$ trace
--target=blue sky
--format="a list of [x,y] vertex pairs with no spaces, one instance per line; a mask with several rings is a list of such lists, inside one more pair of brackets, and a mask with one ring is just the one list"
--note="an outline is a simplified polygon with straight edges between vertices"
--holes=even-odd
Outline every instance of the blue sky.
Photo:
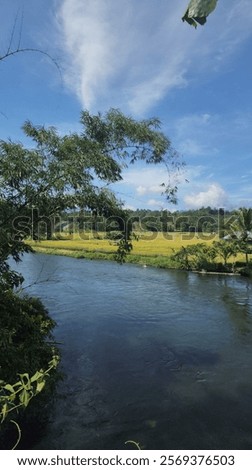
[[[61,69],[61,75],[49,59],[37,53],[20,54],[0,62],[1,115],[0,138],[25,141],[20,128],[27,118],[35,124],[54,125],[63,133],[80,129],[79,118],[81,109],[88,109],[92,112],[105,111],[111,107],[116,107],[138,119],[156,116],[162,120],[162,129],[171,140],[173,147],[180,152],[187,165],[180,179],[178,209],[208,206],[229,208],[252,205],[252,62],[252,15],[251,0],[219,0],[216,10],[209,16],[206,26],[195,29],[180,21],[189,0],[81,0],[45,0],[41,2],[30,0],[2,0],[0,5],[1,19],[1,54],[7,50],[14,22],[17,17],[13,46],[17,46],[22,22],[21,47],[41,48],[56,59]],[[124,171],[124,180],[114,187],[117,194],[130,208],[173,209],[161,195],[160,185],[166,177],[164,168],[145,166],[139,164]]]

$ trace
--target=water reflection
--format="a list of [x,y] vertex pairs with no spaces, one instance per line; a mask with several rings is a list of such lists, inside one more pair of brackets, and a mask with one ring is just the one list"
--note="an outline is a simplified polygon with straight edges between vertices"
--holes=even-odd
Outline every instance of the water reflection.
[[251,290],[251,283],[247,279],[242,280],[242,293],[240,287],[240,281],[239,284],[239,288],[235,285],[230,285],[225,278],[222,283],[223,291],[222,295],[222,299],[226,306],[229,314],[229,317],[235,328],[235,331],[240,333],[242,335],[246,335],[251,333],[252,319],[252,313]]

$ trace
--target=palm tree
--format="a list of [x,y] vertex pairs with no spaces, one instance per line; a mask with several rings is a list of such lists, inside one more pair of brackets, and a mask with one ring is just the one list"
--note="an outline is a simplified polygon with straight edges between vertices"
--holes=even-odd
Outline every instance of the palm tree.
[[235,221],[231,226],[231,229],[236,232],[236,235],[238,239],[239,245],[241,249],[245,254],[246,258],[246,265],[248,266],[249,261],[248,258],[249,249],[248,248],[248,241],[250,236],[251,238],[252,228],[252,209],[243,207],[236,212],[237,217]]
[[231,240],[232,241],[226,240],[221,240],[217,241],[214,241],[213,246],[216,250],[218,255],[223,258],[225,268],[227,265],[228,260],[231,256],[236,257],[238,249],[237,243]]

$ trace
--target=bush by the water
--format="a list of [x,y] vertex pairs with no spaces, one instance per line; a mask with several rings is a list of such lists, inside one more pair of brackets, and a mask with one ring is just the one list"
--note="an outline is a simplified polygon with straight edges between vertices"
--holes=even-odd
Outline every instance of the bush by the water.
[[[181,269],[192,270],[200,270],[222,272],[228,272],[234,268],[229,266],[228,265],[228,258],[237,256],[238,249],[237,244],[225,240],[221,240],[216,242],[209,246],[203,243],[200,243],[193,245],[185,247],[184,246],[174,254],[172,258],[178,263]],[[223,260],[223,263],[218,260],[218,258]]]
[[[25,394],[28,398],[28,387],[25,392],[14,399],[9,399],[13,385],[19,381],[23,374],[28,378],[37,373],[48,370],[48,365],[58,354],[53,340],[52,333],[55,323],[50,317],[40,300],[32,297],[19,295],[11,289],[0,288],[0,303],[1,307],[0,326],[1,335],[0,340],[0,407],[2,424],[0,426],[0,448],[9,448],[8,442],[16,442],[13,435],[17,431],[10,424],[11,419],[17,420],[22,430],[22,437],[26,437],[28,426],[34,430],[39,428],[41,424],[41,417],[46,416],[59,374],[54,366],[50,368],[50,372],[43,378],[44,382],[43,387],[36,384],[39,395],[31,402],[26,411]],[[23,401],[24,406],[15,406]],[[31,393],[31,397],[35,394]]]

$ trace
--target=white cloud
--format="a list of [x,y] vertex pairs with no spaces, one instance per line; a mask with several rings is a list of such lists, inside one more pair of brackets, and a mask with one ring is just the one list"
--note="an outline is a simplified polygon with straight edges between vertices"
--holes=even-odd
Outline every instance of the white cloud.
[[147,206],[152,208],[156,208],[160,210],[164,208],[165,205],[164,202],[156,199],[151,199],[147,201]]
[[195,30],[182,22],[181,17],[188,3],[188,0],[177,2],[159,0],[157,8],[151,0],[84,0],[62,0],[58,9],[58,31],[59,41],[65,57],[65,79],[68,86],[78,97],[82,105],[96,111],[111,106],[125,107],[136,114],[143,114],[159,101],[174,88],[184,86],[201,70],[210,73],[217,68],[233,54],[241,42],[252,33],[252,10],[249,0],[229,0],[229,6],[220,4],[210,18],[206,26]]
[[140,196],[155,194],[162,194],[163,189],[162,184],[168,185],[167,184],[173,185],[178,184],[179,180],[182,182],[186,177],[188,169],[185,170],[185,173],[177,174],[176,171],[173,174],[172,172],[168,173],[166,167],[145,167],[140,163],[134,165],[134,169],[128,169],[123,172],[123,180],[116,184],[120,186],[126,185],[131,186],[134,190]]
[[134,165],[134,169],[128,169],[124,170],[123,175],[123,180],[119,183],[120,185],[129,184],[135,187],[136,191],[138,187],[138,192],[143,194],[147,194],[146,188],[157,187],[159,186],[161,193],[161,188],[160,186],[164,181],[167,176],[164,171],[165,170],[160,168],[155,167],[149,168],[151,167],[145,167],[139,163]]
[[[170,206],[165,197],[162,193],[164,189],[162,183],[166,184],[170,183],[172,185],[178,182],[174,175],[168,173],[165,167],[145,167],[142,163],[138,162],[131,168],[124,170],[123,175],[123,180],[112,185],[110,185],[111,189],[114,190],[117,196],[128,204],[133,204],[138,207],[157,207]],[[181,174],[181,180],[184,178]]]
[[65,78],[68,85],[77,95],[84,107],[91,107],[109,98],[108,102],[116,101],[113,105],[119,105],[123,102],[128,103],[131,109],[140,112],[160,99],[168,89],[185,84],[184,71],[184,52],[181,46],[186,35],[186,28],[183,28],[182,40],[173,44],[172,55],[167,49],[167,44],[163,40],[165,35],[168,42],[172,40],[172,35],[176,33],[176,19],[180,26],[181,6],[169,7],[164,0],[160,0],[159,8],[153,8],[153,2],[139,0],[137,6],[134,0],[84,0],[63,0],[58,13],[58,20],[62,46],[65,53],[66,63]]
[[113,34],[111,34],[108,14],[107,3],[97,0],[87,0],[84,2],[81,0],[65,0],[62,4],[59,15],[62,31],[65,52],[69,62],[66,66],[65,77],[67,84],[74,90],[84,106],[87,107],[95,100],[95,94],[96,90],[99,86],[103,89],[105,81],[113,74]]
[[137,194],[142,195],[143,195],[151,193],[158,193],[160,194],[162,190],[162,188],[159,183],[159,185],[147,186],[143,186],[141,185],[136,188],[136,190]]
[[226,207],[228,203],[228,196],[224,189],[220,185],[216,183],[211,183],[207,189],[184,197],[184,201],[187,207],[194,209],[199,208],[204,206],[217,207],[215,208],[222,207]]

